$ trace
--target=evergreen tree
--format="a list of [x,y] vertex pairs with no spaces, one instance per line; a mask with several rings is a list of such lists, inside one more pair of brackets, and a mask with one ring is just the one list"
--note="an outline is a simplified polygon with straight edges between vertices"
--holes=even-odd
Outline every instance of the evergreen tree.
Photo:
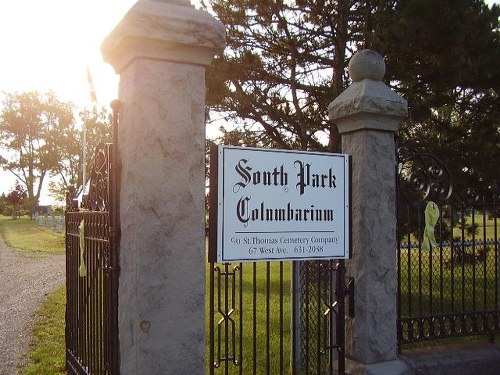
[[338,136],[335,125],[328,120],[327,106],[349,84],[346,72],[347,60],[360,48],[373,48],[385,56],[387,68],[385,81],[409,101],[410,117],[400,128],[401,141],[440,156],[449,166],[461,185],[469,185],[478,180],[485,186],[490,186],[498,176],[500,146],[498,86],[500,82],[499,11],[497,6],[489,7],[481,0],[333,0],[247,1],[209,0],[208,6],[227,27],[227,47],[223,56],[216,58],[207,74],[208,92],[207,103],[211,109],[210,120],[223,124],[221,143],[330,151],[338,150]]
[[500,87],[500,63],[499,6],[488,7],[481,0],[404,0],[385,4],[379,7],[373,32],[369,38],[369,44],[385,56],[388,63],[386,78],[409,102],[410,118],[402,125],[400,142],[434,154],[445,162],[454,176],[457,190],[475,188],[479,194],[488,196],[495,179],[499,179],[498,165],[500,165],[500,130],[499,126],[500,104],[498,98],[498,91]]
[[224,141],[250,145],[263,145],[281,148],[324,150],[335,151],[338,146],[338,134],[335,125],[328,120],[327,105],[346,88],[346,70],[347,60],[356,48],[362,34],[364,15],[366,11],[364,3],[347,0],[325,1],[299,0],[295,1],[273,0],[250,1],[246,0],[231,1],[211,0],[209,6],[227,28],[227,47],[224,55],[216,59],[207,75],[208,89],[208,105],[217,111],[216,119],[230,122],[238,126],[224,130]]

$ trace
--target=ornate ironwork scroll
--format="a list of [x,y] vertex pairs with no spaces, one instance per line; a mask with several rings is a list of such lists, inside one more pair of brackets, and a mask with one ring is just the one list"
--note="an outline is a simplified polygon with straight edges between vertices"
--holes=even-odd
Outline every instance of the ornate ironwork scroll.
[[72,186],[70,186],[68,191],[66,194],[66,212],[78,212],[79,210],[78,205],[78,201],[75,188]]
[[500,192],[497,180],[486,184],[480,176],[464,168],[458,172],[465,176],[465,180],[473,181],[466,186],[459,186],[454,181],[452,174],[447,166],[437,157],[429,153],[421,152],[414,148],[409,146],[402,146],[398,148],[397,156],[398,170],[398,187],[399,197],[408,203],[416,203],[431,200],[442,204],[450,202],[452,200],[457,203],[475,203],[479,202],[483,199],[487,201],[500,199]]
[[397,160],[398,158],[398,189],[401,198],[409,202],[421,202],[427,200],[432,200],[438,202],[445,202],[449,200],[453,192],[453,186],[452,175],[444,163],[436,157],[428,153],[422,153],[411,147],[403,146],[398,149]]
[[110,193],[109,184],[110,164],[109,160],[110,156],[110,144],[99,144],[95,149],[94,163],[91,174],[89,191],[82,201],[81,207],[93,211],[109,211]]

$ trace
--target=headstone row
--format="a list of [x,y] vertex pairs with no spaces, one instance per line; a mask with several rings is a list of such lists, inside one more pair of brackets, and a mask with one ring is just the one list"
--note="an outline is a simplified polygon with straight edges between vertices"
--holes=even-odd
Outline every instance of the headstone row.
[[51,215],[47,214],[43,215],[39,215],[38,213],[35,213],[34,217],[38,224],[39,225],[49,228],[53,229],[54,231],[58,233],[62,233],[65,227],[65,219],[64,215]]

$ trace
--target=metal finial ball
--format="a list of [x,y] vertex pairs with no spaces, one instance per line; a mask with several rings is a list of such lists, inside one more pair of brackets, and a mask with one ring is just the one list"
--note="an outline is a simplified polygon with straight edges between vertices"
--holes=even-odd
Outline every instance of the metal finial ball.
[[351,59],[348,66],[350,78],[355,82],[357,82],[366,79],[376,80],[378,81],[382,80],[385,74],[385,63],[383,57],[378,52],[368,49],[357,52]]

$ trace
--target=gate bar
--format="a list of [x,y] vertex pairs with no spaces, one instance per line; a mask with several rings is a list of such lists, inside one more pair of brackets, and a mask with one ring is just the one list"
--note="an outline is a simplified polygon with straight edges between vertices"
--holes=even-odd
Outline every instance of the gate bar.
[[111,106],[113,113],[113,143],[111,147],[110,178],[110,189],[109,193],[110,211],[110,262],[111,266],[110,271],[110,303],[109,307],[110,311],[109,333],[110,367],[112,374],[119,374],[120,370],[119,345],[118,320],[118,283],[120,266],[119,265],[119,243],[121,235],[120,221],[119,202],[120,173],[121,167],[118,155],[118,134],[119,114],[122,103],[118,100],[113,100]]

